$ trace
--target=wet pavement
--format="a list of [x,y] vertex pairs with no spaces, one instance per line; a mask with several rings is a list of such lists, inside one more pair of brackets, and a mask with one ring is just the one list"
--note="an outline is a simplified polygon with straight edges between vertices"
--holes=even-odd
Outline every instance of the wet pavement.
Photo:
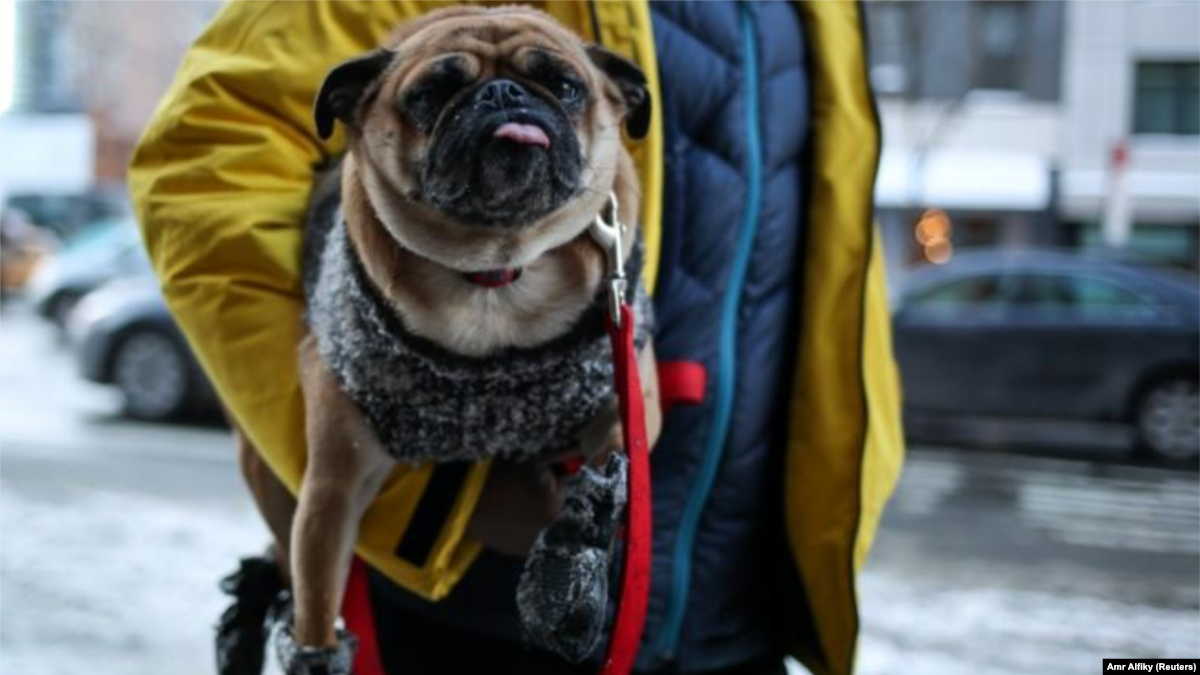
[[[1103,657],[1194,657],[1200,654],[1200,482],[1194,467],[1157,468],[1112,458],[1044,457],[1028,448],[1021,454],[922,446],[914,449],[860,586],[863,637],[859,654],[860,673],[976,674],[1097,673]],[[266,536],[238,479],[232,444],[220,428],[145,425],[121,420],[114,392],[78,381],[69,354],[50,329],[11,305],[0,317],[0,671],[51,675],[157,673],[196,675],[213,672],[210,647],[211,627],[224,603],[214,584],[239,556],[260,549]]]
[[914,449],[860,588],[864,634],[860,657],[864,672],[1008,674],[1041,672],[1086,674],[1100,672],[1102,657],[1190,657],[1200,654],[1200,491],[1194,470],[1166,470],[1107,463],[928,448]]
[[74,362],[54,331],[15,308],[5,307],[0,319],[0,672],[48,675],[167,673],[174,675],[208,675],[214,672],[210,629],[225,604],[214,583],[235,564],[237,557],[261,548],[266,537],[239,478],[229,434],[222,429],[142,424],[121,420],[116,392],[77,380]]

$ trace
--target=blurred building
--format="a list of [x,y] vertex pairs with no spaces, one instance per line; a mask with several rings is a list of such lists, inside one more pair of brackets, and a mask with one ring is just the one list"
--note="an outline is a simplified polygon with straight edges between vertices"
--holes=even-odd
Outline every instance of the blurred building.
[[[1115,245],[1152,260],[1195,267],[1200,199],[1197,88],[1200,84],[1200,3],[1184,0],[1122,0],[1114,2],[940,1],[882,1],[866,3],[871,43],[871,77],[877,92],[884,131],[884,148],[876,194],[893,279],[915,264],[947,262],[958,248],[984,246],[1061,246],[1089,248],[1103,246],[1106,220],[1129,221],[1128,236],[1108,237]],[[1114,199],[1111,166],[1115,147],[1126,169]]]
[[893,278],[898,278],[908,266],[928,261],[946,262],[956,247],[1055,243],[1058,235],[1054,210],[1054,173],[1060,159],[1063,2],[867,2],[872,62],[871,76],[877,92],[884,129],[884,148],[877,188],[879,211]]
[[1068,3],[1065,40],[1062,145],[1059,213],[1071,243],[1085,248],[1110,247],[1127,248],[1132,255],[1153,261],[1195,268],[1200,240],[1200,4],[1189,0]]
[[[73,71],[85,107],[97,126],[97,178],[105,182],[122,182],[135,145],[160,98],[173,79],[185,51],[221,5],[215,0],[173,0],[169,2],[149,2],[134,0],[117,0],[104,2],[72,2],[61,27],[84,59]],[[104,58],[91,58],[102,53]]]
[[34,195],[80,194],[95,185],[96,127],[84,110],[84,101],[76,74],[80,59],[67,31],[61,29],[72,4],[58,0],[15,2],[0,0],[1,25],[0,50],[5,50],[0,62],[0,93],[0,133],[0,206],[6,205],[10,197],[25,199]]
[[10,116],[19,117],[23,129],[63,123],[69,115],[85,115],[95,132],[87,156],[92,166],[87,168],[97,183],[121,183],[135,143],[159,99],[173,77],[184,51],[220,6],[218,0],[188,0],[168,2],[141,2],[134,0],[117,0],[106,2],[71,2],[60,0],[16,0],[13,15],[14,54]]
[[71,4],[60,0],[44,0],[37,2],[26,1],[15,3],[14,20],[15,26],[14,43],[15,51],[12,100],[12,111],[19,113],[60,113],[81,112],[83,108],[77,80],[74,75],[79,59],[74,51],[69,33],[60,28]]

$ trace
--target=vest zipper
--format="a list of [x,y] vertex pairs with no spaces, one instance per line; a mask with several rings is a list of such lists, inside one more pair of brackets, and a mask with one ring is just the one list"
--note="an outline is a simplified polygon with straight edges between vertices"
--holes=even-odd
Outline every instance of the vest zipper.
[[747,180],[747,199],[733,264],[722,306],[717,365],[715,415],[702,455],[698,474],[684,507],[671,558],[671,579],[663,625],[652,652],[659,660],[670,660],[676,655],[690,587],[691,559],[698,525],[715,480],[728,436],[736,383],[736,371],[738,312],[757,229],[761,204],[762,180],[762,154],[759,105],[759,73],[756,48],[756,10],[751,2],[740,2],[739,21],[741,34],[747,142],[746,176]]

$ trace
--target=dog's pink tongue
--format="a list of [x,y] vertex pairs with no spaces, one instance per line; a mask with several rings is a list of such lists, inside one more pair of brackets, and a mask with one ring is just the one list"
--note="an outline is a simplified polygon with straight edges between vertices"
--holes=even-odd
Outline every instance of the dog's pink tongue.
[[544,131],[539,126],[510,122],[502,125],[494,132],[494,137],[508,140],[525,145],[533,145],[545,148],[550,148],[550,140]]

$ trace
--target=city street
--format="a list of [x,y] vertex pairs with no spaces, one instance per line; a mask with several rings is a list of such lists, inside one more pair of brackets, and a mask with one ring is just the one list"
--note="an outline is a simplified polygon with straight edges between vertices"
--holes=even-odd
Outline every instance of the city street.
[[[937,447],[914,448],[860,587],[863,638],[859,652],[860,671],[872,675],[896,673],[998,675],[1040,672],[1087,675],[1099,672],[1102,657],[1194,657],[1200,654],[1200,488],[1195,467],[1166,469],[1128,463]],[[120,420],[115,393],[78,381],[70,353],[49,328],[12,303],[0,317],[0,598],[0,672],[52,675],[158,673],[196,675],[212,673],[211,628],[224,603],[215,583],[241,555],[259,550],[267,540],[237,475],[232,443],[222,428],[143,425]]]

